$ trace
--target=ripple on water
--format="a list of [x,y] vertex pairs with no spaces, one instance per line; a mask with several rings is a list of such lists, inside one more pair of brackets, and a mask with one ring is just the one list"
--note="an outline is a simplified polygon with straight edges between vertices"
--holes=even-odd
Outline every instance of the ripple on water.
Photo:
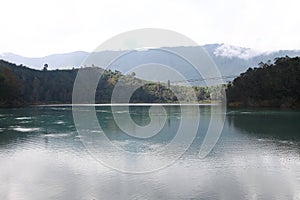
[[53,138],[66,137],[71,136],[71,134],[65,133],[54,133],[52,134],[44,134],[43,137],[49,137]]
[[19,123],[21,124],[25,124],[33,122],[31,121],[23,120],[25,121],[20,121]]
[[40,128],[32,128],[18,127],[12,127],[11,129],[15,131],[22,132],[34,132],[39,131],[42,129]]
[[295,143],[293,141],[283,140],[279,140],[279,143],[286,144],[290,144],[291,145]]
[[112,113],[120,114],[124,113],[128,113],[129,112],[125,110],[123,111],[116,111]]
[[60,125],[61,124],[65,124],[65,122],[61,120],[57,121],[53,123],[56,124]]
[[96,112],[105,113],[111,113],[111,111],[107,110],[96,110]]
[[55,107],[49,109],[56,110],[64,110],[62,111],[67,110],[71,110],[73,108],[60,107],[61,108]]
[[29,120],[34,118],[32,117],[18,117],[14,119],[21,120]]

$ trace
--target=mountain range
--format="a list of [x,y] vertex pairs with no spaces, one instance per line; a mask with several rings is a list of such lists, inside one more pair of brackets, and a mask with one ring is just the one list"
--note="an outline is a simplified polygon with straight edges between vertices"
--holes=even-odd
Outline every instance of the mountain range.
[[[208,44],[203,46],[193,47],[167,47],[168,50],[177,52],[180,51],[191,56],[191,58],[196,58],[198,56],[199,49],[204,49],[214,62],[218,68],[222,76],[234,76],[246,71],[250,67],[256,67],[261,62],[273,62],[274,58],[279,57],[290,56],[288,57],[300,56],[300,50],[282,50],[270,52],[260,52],[250,48],[246,48],[225,44]],[[104,51],[91,53],[83,51],[77,51],[75,52],[49,55],[44,57],[34,57],[36,58],[26,57],[11,53],[6,53],[0,54],[0,59],[19,64],[36,69],[42,69],[46,62],[51,70],[58,69],[77,68],[83,65],[93,65],[102,67],[108,64],[111,59],[123,53],[125,51]],[[136,51],[115,61],[111,66],[110,69],[119,71],[126,73],[131,67],[147,63],[159,63],[163,65],[172,66],[176,63],[176,70],[181,70],[186,79],[190,79],[195,78],[195,71],[190,70],[189,64],[169,54],[158,52],[152,49]],[[149,77],[154,77],[155,71],[149,71],[148,77],[140,77],[146,79],[152,79]],[[138,72],[136,76],[140,76]]]

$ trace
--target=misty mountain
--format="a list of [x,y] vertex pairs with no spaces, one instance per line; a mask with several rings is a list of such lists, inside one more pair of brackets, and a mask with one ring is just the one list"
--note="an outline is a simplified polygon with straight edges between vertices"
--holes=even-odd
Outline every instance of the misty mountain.
[[43,57],[26,57],[12,53],[6,53],[0,54],[0,59],[8,61],[19,65],[21,64],[28,67],[35,69],[42,69],[44,64],[46,63],[50,66],[49,69],[69,69],[73,67],[78,67],[88,55],[90,53],[82,51],[81,51],[77,51],[75,52],[59,54],[54,54]]
[[[282,57],[287,55],[291,57],[296,56],[300,56],[300,50],[283,50],[271,52],[259,52],[252,49],[223,44],[209,44],[204,46],[192,47],[171,47],[163,48],[168,51],[162,51],[158,49],[146,49],[134,51],[127,53],[124,51],[106,51],[89,53],[82,51],[60,54],[55,54],[43,57],[31,58],[18,55],[11,53],[5,53],[0,55],[0,59],[6,60],[17,64],[21,64],[36,69],[41,69],[46,62],[49,66],[49,69],[64,69],[68,68],[95,65],[103,68],[108,65],[110,69],[120,71],[127,74],[129,69],[135,66],[146,64],[150,66],[152,65],[148,63],[158,63],[162,65],[171,66],[180,73],[187,79],[192,79],[200,76],[189,62],[169,52],[181,52],[193,59],[200,57],[199,52],[205,50],[214,62],[223,76],[236,75],[246,71],[250,67],[258,66],[258,63],[272,61],[277,57]],[[150,67],[142,73],[137,69],[137,75],[145,79],[160,80],[159,75],[163,75],[164,78],[171,79],[176,74],[168,73],[157,73],[157,69],[153,66],[153,71]],[[117,57],[119,58],[111,62],[111,60]]]

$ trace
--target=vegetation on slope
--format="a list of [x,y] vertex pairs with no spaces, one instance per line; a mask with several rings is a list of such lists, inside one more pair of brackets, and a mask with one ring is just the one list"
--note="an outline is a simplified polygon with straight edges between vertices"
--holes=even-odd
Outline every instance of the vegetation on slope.
[[246,106],[257,107],[278,107],[293,108],[300,107],[300,58],[298,57],[291,58],[286,56],[281,58],[276,58],[273,63],[259,63],[260,67],[254,69],[250,68],[244,73],[243,73],[229,84],[226,92],[227,96],[227,101],[229,106],[240,106],[248,107]]
[[[258,68],[250,68],[244,73],[229,83],[226,91],[227,101],[229,106],[276,107],[286,107],[293,108],[300,107],[300,57],[291,58],[285,57],[281,58],[276,58],[273,63],[260,63]],[[34,70],[20,65],[18,66],[0,59],[0,107],[15,107],[36,104],[71,103],[73,86],[77,73],[79,69],[45,71],[39,70]],[[170,89],[166,83],[156,83],[142,80],[137,78],[132,75],[124,75],[117,71],[103,71],[103,69],[94,67],[95,73],[104,73],[98,84],[98,86],[95,96],[95,103],[107,103],[111,102],[112,91],[118,82],[122,79],[122,85],[124,93],[131,87],[139,86],[131,97],[130,102],[139,103],[170,103],[179,102],[174,92],[179,93],[185,97],[186,102],[192,101],[191,96],[191,91],[188,87],[172,85]],[[211,99],[220,99],[223,97],[216,92],[220,86],[210,87],[197,87],[193,87],[198,101],[207,102]]]
[[[0,61],[0,107],[17,107],[26,105],[39,104],[68,103],[72,103],[72,94],[73,86],[77,73],[79,69],[63,70],[55,70],[51,71],[43,70],[36,70],[25,67],[21,65],[17,65],[1,60]],[[178,100],[176,96],[172,91],[177,91],[186,97],[185,101],[191,101],[190,97],[191,90],[183,86],[172,86],[171,89],[165,84],[146,81],[136,78],[132,75],[124,75],[117,71],[113,72],[109,70],[103,72],[103,69],[94,67],[92,69],[97,73],[104,73],[99,82],[95,97],[95,103],[106,103],[111,102],[112,91],[119,80],[122,79],[122,87],[124,87],[124,91],[127,91],[125,87],[140,86],[133,94],[130,100],[131,102],[140,103],[158,103],[177,102]],[[210,97],[209,88],[205,87],[193,87],[194,90],[199,101],[209,101]],[[85,70],[91,69],[90,67]]]

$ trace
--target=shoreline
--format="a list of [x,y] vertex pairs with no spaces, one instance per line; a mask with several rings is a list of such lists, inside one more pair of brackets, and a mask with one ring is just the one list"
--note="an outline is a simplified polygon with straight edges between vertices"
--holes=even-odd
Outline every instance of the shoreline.
[[213,103],[181,103],[183,104],[177,103],[119,103],[115,104],[109,103],[105,103],[101,104],[50,104],[32,105],[30,106],[37,107],[69,107],[73,106],[77,107],[82,106],[93,106],[98,107],[103,106],[216,106],[221,105],[223,104]]

